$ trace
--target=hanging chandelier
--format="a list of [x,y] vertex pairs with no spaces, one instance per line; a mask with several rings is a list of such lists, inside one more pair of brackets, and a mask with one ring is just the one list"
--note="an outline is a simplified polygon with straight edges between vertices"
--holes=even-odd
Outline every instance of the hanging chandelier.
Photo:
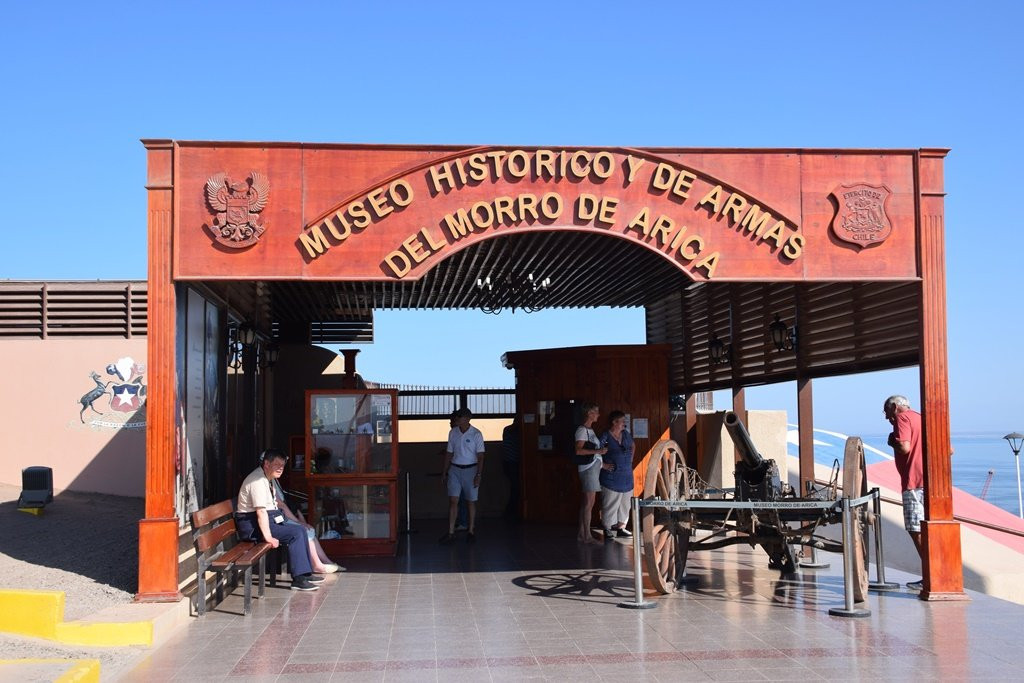
[[548,291],[551,281],[548,277],[543,278],[535,277],[532,272],[525,275],[510,272],[501,276],[478,278],[476,283],[480,300],[479,308],[486,313],[497,314],[504,309],[508,309],[514,314],[517,309],[531,314],[547,307]]

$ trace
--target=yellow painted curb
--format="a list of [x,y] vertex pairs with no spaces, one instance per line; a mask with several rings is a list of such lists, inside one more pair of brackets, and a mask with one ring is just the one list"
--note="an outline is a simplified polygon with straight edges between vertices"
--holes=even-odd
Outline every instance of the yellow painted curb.
[[55,640],[68,644],[92,646],[103,646],[152,645],[153,639],[153,621],[125,622],[76,622],[63,622],[56,625]]
[[19,590],[0,590],[0,631],[36,637],[51,639],[55,638],[57,624],[63,622],[65,599],[65,593],[56,591]]
[[20,659],[16,660],[0,660],[0,677],[4,680],[40,680],[44,677],[53,677],[54,683],[98,683],[100,679],[100,661],[95,659],[81,660],[41,659]]
[[96,622],[80,621],[64,622],[65,593],[57,591],[12,590],[0,590],[0,631],[41,638],[74,645],[103,646],[152,645],[154,628],[152,620],[132,622]]
[[74,665],[56,680],[55,683],[99,683],[100,679],[100,660],[76,660]]

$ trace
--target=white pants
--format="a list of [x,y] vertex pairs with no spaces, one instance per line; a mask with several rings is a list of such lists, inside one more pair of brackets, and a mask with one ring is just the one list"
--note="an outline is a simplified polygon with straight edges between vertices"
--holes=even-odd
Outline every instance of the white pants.
[[607,530],[615,527],[626,526],[629,516],[632,491],[618,492],[602,487],[601,491],[602,527]]

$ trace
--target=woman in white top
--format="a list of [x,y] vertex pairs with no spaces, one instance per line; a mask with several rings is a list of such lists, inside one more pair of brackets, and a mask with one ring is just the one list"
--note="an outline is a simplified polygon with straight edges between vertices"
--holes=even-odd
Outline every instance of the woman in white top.
[[575,457],[582,486],[582,498],[579,512],[578,535],[578,542],[603,545],[602,541],[594,537],[590,528],[592,513],[596,498],[596,493],[600,491],[599,474],[603,466],[602,455],[608,450],[602,447],[593,427],[599,416],[599,407],[593,403],[583,403],[584,422],[575,430]]

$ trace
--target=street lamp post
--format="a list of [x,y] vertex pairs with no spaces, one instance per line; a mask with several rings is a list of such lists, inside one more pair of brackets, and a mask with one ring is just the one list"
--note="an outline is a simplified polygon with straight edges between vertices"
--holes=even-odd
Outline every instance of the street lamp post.
[[1002,437],[1007,440],[1015,457],[1017,478],[1018,497],[1019,517],[1024,519],[1024,502],[1022,502],[1021,483],[1019,457],[1019,453],[1024,442],[1024,435],[1015,432]]

